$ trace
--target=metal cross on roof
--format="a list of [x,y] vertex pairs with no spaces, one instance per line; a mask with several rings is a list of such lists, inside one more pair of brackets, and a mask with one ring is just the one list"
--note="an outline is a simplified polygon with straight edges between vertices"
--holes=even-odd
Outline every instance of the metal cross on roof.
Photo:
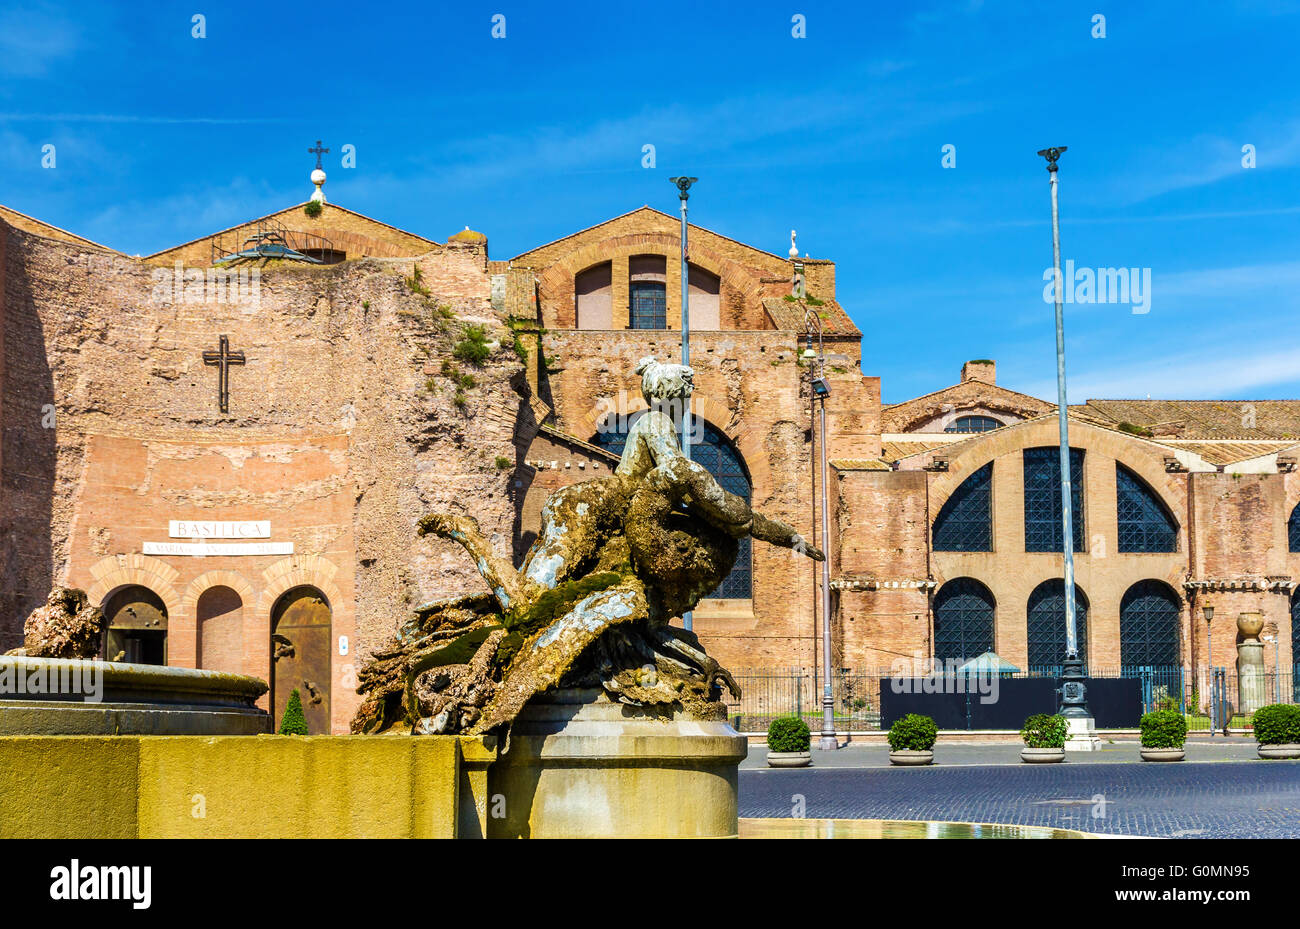
[[329,153],[331,149],[321,147],[321,140],[318,139],[314,148],[309,148],[309,154],[316,154],[316,169],[323,169],[322,166],[321,155],[325,153]]

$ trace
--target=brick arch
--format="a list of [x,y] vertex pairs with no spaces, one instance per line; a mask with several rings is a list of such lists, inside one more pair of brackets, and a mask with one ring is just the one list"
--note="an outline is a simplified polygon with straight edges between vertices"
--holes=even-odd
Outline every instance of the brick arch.
[[307,586],[315,587],[325,595],[333,616],[337,617],[342,603],[341,593],[333,579],[339,567],[320,555],[289,556],[276,562],[262,572],[264,583],[258,606],[258,615],[269,616],[277,600],[286,592],[296,587]]
[[[1012,425],[959,442],[947,449],[934,449],[930,454],[949,458],[949,471],[936,478],[931,486],[931,521],[954,491],[972,474],[986,464],[1033,447],[1059,445],[1058,423],[1054,416]],[[1181,508],[1171,503],[1172,488],[1169,474],[1164,470],[1164,457],[1170,453],[1167,449],[1150,444],[1138,438],[1070,419],[1070,446],[1114,460],[1142,479],[1164,506],[1177,530],[1182,552],[1186,547],[1186,528],[1179,516]]]
[[[692,394],[690,407],[692,414],[706,420],[733,443],[740,454],[748,471],[755,497],[769,493],[772,485],[770,461],[765,453],[764,434],[760,429],[746,424],[735,427],[728,427],[734,415],[724,401],[700,392]],[[597,433],[601,420],[610,413],[598,403],[577,419],[578,437],[585,441]],[[640,395],[633,397],[629,391],[623,411],[627,415],[648,409],[648,404]]]
[[[678,236],[665,233],[642,233],[623,235],[601,240],[572,251],[549,266],[538,277],[539,289],[547,300],[558,299],[571,292],[576,275],[593,266],[617,259],[643,254],[655,254],[674,259],[681,253]],[[734,288],[746,304],[762,300],[763,292],[760,276],[751,269],[729,258],[705,244],[693,241],[690,247],[690,262],[719,276],[722,284]]]
[[194,579],[187,587],[182,598],[182,604],[187,616],[197,616],[197,604],[203,593],[211,588],[219,586],[229,587],[237,593],[245,605],[251,606],[257,601],[257,594],[249,583],[238,573],[227,570],[211,570]]
[[102,605],[114,591],[127,586],[142,586],[152,591],[163,601],[168,613],[169,635],[174,620],[184,615],[183,606],[184,602],[175,585],[180,572],[161,559],[137,553],[107,556],[91,566],[90,573],[94,580],[87,590],[87,595],[93,604]]

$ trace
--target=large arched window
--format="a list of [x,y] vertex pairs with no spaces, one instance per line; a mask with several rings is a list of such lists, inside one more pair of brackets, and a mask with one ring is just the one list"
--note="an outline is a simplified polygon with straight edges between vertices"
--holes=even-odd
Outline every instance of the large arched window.
[[[1027,657],[1030,673],[1059,673],[1066,654],[1064,581],[1058,578],[1046,581],[1036,587],[1029,596],[1027,606]],[[1086,663],[1088,601],[1081,589],[1076,585],[1076,633],[1079,656]]]
[[937,662],[952,660],[962,662],[994,650],[994,599],[988,588],[974,578],[957,578],[945,584],[936,594],[934,604],[934,657]]
[[944,504],[935,520],[933,528],[933,550],[938,551],[992,552],[991,482],[992,466],[991,462],[970,475],[953,493]]
[[958,417],[943,430],[947,433],[980,433],[995,430],[1004,424],[992,417],[981,415],[967,415]]
[[[695,417],[696,435],[692,438],[698,440],[702,430],[702,441],[692,441],[691,457],[708,471],[724,489],[749,501],[751,497],[751,483],[742,458],[729,439],[718,429],[701,419]],[[740,539],[736,561],[732,571],[707,598],[744,599],[752,598],[752,539],[747,536]],[[641,413],[628,419],[625,427],[599,430],[592,442],[616,455],[622,454],[630,427]]]
[[575,278],[575,306],[576,328],[581,329],[609,329],[613,328],[612,317],[612,263],[607,261],[593,266],[577,274]]
[[137,664],[167,665],[167,643],[168,615],[165,603],[154,591],[142,586],[132,585],[116,591],[102,606],[107,625],[105,656],[108,660]]
[[1289,548],[1289,552],[1300,552],[1300,504],[1293,510],[1290,517],[1288,526]]
[[1163,503],[1150,487],[1127,468],[1117,463],[1116,468],[1118,536],[1118,550],[1122,553],[1156,553],[1176,551],[1177,529]]
[[661,255],[632,256],[629,262],[629,329],[667,329],[666,312],[666,258]]
[[[1063,535],[1059,447],[1026,448],[1023,453],[1024,483],[1025,546],[1027,552],[1063,552]],[[1069,453],[1071,477],[1072,523],[1074,551],[1084,551],[1083,472],[1084,450],[1071,448]]]
[[1160,666],[1174,666],[1179,664],[1179,626],[1180,608],[1179,599],[1167,585],[1155,580],[1143,580],[1131,586],[1122,598],[1120,613],[1120,628],[1121,664],[1123,669]]

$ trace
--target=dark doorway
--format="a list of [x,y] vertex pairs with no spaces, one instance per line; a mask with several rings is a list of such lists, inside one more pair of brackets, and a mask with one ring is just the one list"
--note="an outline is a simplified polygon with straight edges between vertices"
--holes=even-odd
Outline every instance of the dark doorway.
[[167,613],[165,605],[158,595],[143,586],[133,585],[117,591],[105,603],[103,609],[107,622],[105,656],[110,662],[114,660],[137,664],[167,665]]
[[331,635],[331,609],[323,594],[317,588],[305,586],[291,589],[280,597],[272,612],[272,703],[277,730],[292,690],[298,689],[310,735],[330,734]]

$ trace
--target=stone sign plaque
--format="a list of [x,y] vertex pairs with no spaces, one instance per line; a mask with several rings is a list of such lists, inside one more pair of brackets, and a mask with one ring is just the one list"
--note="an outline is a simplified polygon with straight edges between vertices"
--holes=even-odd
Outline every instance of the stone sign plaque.
[[170,520],[169,525],[169,534],[170,538],[195,539],[244,539],[269,538],[271,533],[269,520],[245,521],[194,520]]
[[259,555],[290,555],[294,553],[294,544],[290,542],[215,542],[193,542],[189,543],[173,542],[144,542],[142,551],[144,555],[185,556]]

